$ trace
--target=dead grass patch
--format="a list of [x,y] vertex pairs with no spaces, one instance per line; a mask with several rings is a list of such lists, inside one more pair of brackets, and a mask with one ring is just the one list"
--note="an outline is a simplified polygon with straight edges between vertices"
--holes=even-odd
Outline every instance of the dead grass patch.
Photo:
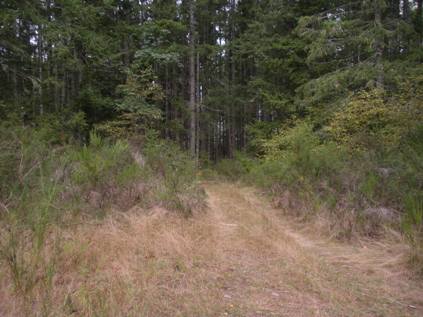
[[326,239],[310,229],[306,230],[304,224],[289,221],[257,195],[253,190],[228,184],[206,184],[209,199],[207,212],[185,218],[159,207],[146,211],[140,208],[133,208],[125,213],[115,211],[99,222],[87,223],[61,230],[59,248],[55,261],[53,278],[49,287],[36,288],[25,306],[14,291],[7,270],[0,268],[0,316],[44,315],[67,316],[302,316],[417,316],[423,312],[422,288],[408,278],[407,272],[399,257],[401,245],[363,243],[359,245],[346,246]]

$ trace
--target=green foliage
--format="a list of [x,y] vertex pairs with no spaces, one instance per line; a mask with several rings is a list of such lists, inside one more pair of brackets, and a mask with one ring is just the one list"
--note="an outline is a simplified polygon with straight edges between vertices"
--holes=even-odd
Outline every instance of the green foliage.
[[414,226],[413,229],[423,234],[423,195],[407,195],[405,198],[405,207],[404,226],[407,226],[406,231],[410,232]]
[[29,128],[21,126],[11,126],[9,121],[0,125],[0,199],[7,199],[10,195],[14,196],[16,191],[18,192],[30,186],[34,186],[33,176],[40,174],[40,168],[46,161],[50,153],[50,136],[45,140],[46,134],[42,131],[35,131]]
[[250,153],[258,155],[264,155],[264,147],[265,141],[269,139],[272,135],[279,127],[279,123],[277,122],[256,121],[247,126],[246,129],[247,134],[250,139],[250,141],[247,148]]
[[[196,176],[193,163],[183,151],[175,144],[154,138],[141,148],[145,163],[134,158],[135,145],[131,145],[126,141],[109,142],[91,131],[88,145],[81,146],[77,144],[64,146],[59,143],[55,129],[57,123],[46,124],[39,128],[15,126],[5,122],[0,127],[0,264],[8,269],[16,292],[30,308],[34,301],[44,300],[48,302],[51,298],[50,291],[55,273],[56,259],[63,250],[58,228],[63,225],[68,226],[81,221],[78,215],[84,214],[84,219],[98,215],[98,210],[104,215],[112,206],[124,211],[137,205],[148,208],[159,203],[171,210],[178,210],[188,217],[194,210],[204,207],[205,195],[195,181]],[[43,299],[34,298],[35,294],[42,294]]]
[[[372,236],[379,232],[384,221],[389,222],[397,211],[407,214],[416,209],[416,203],[411,208],[407,197],[421,192],[423,179],[421,162],[423,158],[421,131],[421,125],[411,120],[405,121],[412,125],[405,131],[403,121],[406,116],[402,113],[395,112],[388,122],[381,113],[376,110],[379,115],[368,115],[368,121],[360,121],[360,114],[367,111],[373,114],[373,110],[360,104],[361,111],[347,111],[336,116],[336,131],[350,131],[344,134],[345,138],[332,138],[330,134],[314,131],[312,125],[306,122],[299,122],[291,128],[284,128],[264,143],[265,153],[264,158],[251,168],[246,178],[251,182],[267,189],[280,200],[287,200],[286,193],[295,191],[295,195],[289,194],[290,199],[298,200],[310,205],[305,210],[315,209],[321,212],[323,205],[340,236],[349,238],[356,232]],[[373,142],[365,142],[370,136],[377,138],[385,135],[388,141],[384,146],[375,147]],[[352,144],[360,144],[360,151],[352,148]],[[401,139],[395,145],[389,142],[393,139]],[[344,126],[353,128],[340,129]],[[384,216],[377,214],[386,212]],[[358,118],[355,122],[351,117]],[[358,210],[350,213],[349,210]],[[334,130],[328,129],[332,134]],[[382,103],[381,108],[386,107]],[[381,205],[384,209],[378,209]],[[413,211],[413,215],[419,215]],[[386,217],[382,221],[380,217]],[[412,233],[416,235],[414,228]]]
[[[308,16],[301,16],[296,28],[296,32],[303,41],[307,55],[307,64],[312,78],[306,82],[297,89],[300,105],[313,115],[314,122],[325,125],[334,112],[349,100],[351,93],[382,86],[389,91],[393,91],[398,88],[405,79],[404,75],[411,71],[421,63],[413,60],[413,43],[407,52],[402,51],[400,43],[405,39],[415,38],[417,34],[407,20],[399,17],[400,8],[398,2],[376,1],[367,1],[359,3],[344,3],[343,9],[332,7],[328,11]],[[378,11],[381,19],[376,19]],[[398,63],[399,59],[408,61]],[[388,47],[393,50],[388,54]],[[371,112],[366,113],[372,117]],[[377,111],[372,115],[377,115]]]
[[351,148],[362,149],[366,149],[373,146],[392,147],[398,145],[407,128],[408,121],[405,113],[400,112],[399,108],[387,103],[382,91],[374,91],[370,92],[362,92],[355,95],[350,99],[345,108],[335,113],[327,129],[336,142],[346,144]]
[[277,134],[265,144],[266,152],[265,159],[272,161],[283,161],[286,166],[287,175],[286,180],[292,182],[301,177],[308,177],[317,178],[334,174],[340,170],[343,166],[342,162],[344,155],[344,149],[340,146],[331,142],[322,143],[316,133],[313,132],[312,127],[309,123],[303,122],[291,128],[281,131]]
[[407,235],[409,239],[411,244],[412,250],[410,261],[413,266],[419,274],[423,274],[423,196],[421,193],[414,195],[407,195],[405,199],[405,214],[402,221],[402,226],[404,231]]
[[163,93],[161,87],[156,83],[157,80],[150,66],[144,69],[139,66],[141,65],[133,64],[131,68],[128,70],[126,82],[125,84],[118,86],[118,91],[123,95],[123,99],[117,106],[117,110],[125,112],[133,113],[141,117],[145,117],[145,120],[157,120],[160,116],[160,110],[154,106],[163,99]]
[[63,145],[71,143],[77,140],[81,141],[83,140],[88,129],[85,113],[80,111],[81,112],[64,112],[61,114],[47,114],[38,118],[36,123],[38,127],[37,131],[42,139],[52,144],[61,144]]
[[247,177],[248,180],[254,184],[265,189],[269,189],[279,184],[287,182],[286,175],[288,167],[285,163],[281,161],[271,160],[265,160],[256,165],[251,171]]
[[174,190],[183,190],[183,186],[189,183],[195,173],[195,169],[193,163],[189,158],[187,153],[181,151],[177,144],[156,138],[152,138],[147,141],[145,148],[145,154],[147,158],[147,163],[152,169],[156,173],[163,176],[166,181]]
[[333,173],[342,169],[342,158],[343,152],[341,148],[332,143],[322,143],[317,134],[313,132],[311,125],[305,122],[299,122],[294,127],[281,130],[270,139],[264,142],[263,147],[265,151],[264,157],[259,164],[255,164],[250,170],[250,175],[248,178],[261,186],[270,187],[274,185],[295,186],[303,186],[307,178],[315,180]]
[[[58,160],[58,153],[52,150],[51,144],[52,138],[46,135],[44,128],[38,130],[25,127],[10,127],[5,123],[1,125],[0,142],[0,173],[1,184],[0,201],[0,262],[9,268],[16,292],[26,298],[39,283],[47,287],[54,269],[54,257],[44,255],[47,249],[46,242],[51,226],[59,217],[62,210],[55,205],[60,191],[60,183],[52,176]],[[54,245],[55,241],[51,241],[50,245]]]
[[[117,181],[125,180],[129,182],[135,180],[139,174],[132,160],[129,149],[129,143],[122,141],[117,141],[112,143],[108,143],[99,136],[92,132],[90,135],[90,144],[81,148],[77,148],[75,152],[69,155],[71,162],[66,163],[74,165],[71,175],[72,181],[76,184],[83,187],[84,192],[91,190],[98,190],[102,195],[106,195],[108,191],[110,191],[113,186],[117,186]],[[132,175],[128,173],[128,170],[133,171]]]
[[161,118],[162,113],[158,105],[163,98],[163,92],[161,86],[157,83],[157,79],[150,66],[145,68],[139,63],[135,63],[127,70],[127,78],[125,84],[121,85],[117,87],[118,91],[122,96],[121,101],[116,106],[116,110],[119,114],[117,118],[102,123],[96,126],[98,132],[106,136],[112,137],[116,139],[126,137],[143,134],[149,129],[153,128]]
[[170,209],[181,211],[186,216],[191,215],[194,209],[201,209],[204,202],[204,194],[196,183],[196,171],[194,163],[189,157],[187,153],[181,150],[178,145],[172,142],[161,140],[153,136],[148,138],[143,152],[146,158],[146,166],[151,169],[151,173],[156,179],[151,182],[159,182],[154,189],[157,200]]
[[224,177],[229,180],[234,181],[241,179],[253,169],[255,165],[255,160],[252,159],[243,152],[236,152],[233,159],[224,159],[219,161],[214,167],[214,169],[219,175]]
[[374,200],[378,184],[379,184],[380,180],[377,174],[373,173],[369,173],[369,174],[365,176],[363,180],[359,185],[359,189],[361,193],[365,195],[365,196],[369,201],[373,201]]

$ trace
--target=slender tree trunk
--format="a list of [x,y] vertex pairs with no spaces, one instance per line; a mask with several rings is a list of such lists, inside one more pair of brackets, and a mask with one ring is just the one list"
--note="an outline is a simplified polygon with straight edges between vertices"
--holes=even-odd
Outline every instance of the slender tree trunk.
[[195,0],[190,0],[189,7],[189,45],[190,49],[189,56],[189,100],[190,122],[190,151],[192,158],[196,157],[196,100],[195,69],[195,21],[194,12]]
[[[227,113],[227,117],[226,121],[227,125],[227,154],[229,158],[233,158],[234,154],[235,142],[235,125],[234,118],[235,114],[233,106],[229,106]],[[232,50],[229,50],[228,57],[229,72],[228,73],[228,92],[231,97],[233,94],[233,87],[235,79],[235,60],[234,55]],[[235,11],[235,0],[231,0],[230,3],[231,8],[230,10],[229,23],[230,27],[229,34],[229,42],[232,43],[234,39],[235,35],[234,19]]]
[[402,0],[402,11],[404,20],[408,21],[410,18],[410,7],[409,0]]
[[58,62],[54,61],[54,75],[55,79],[54,88],[54,102],[56,113],[59,109],[60,102],[59,97],[59,80],[57,63]]
[[37,37],[38,43],[38,58],[39,84],[38,88],[39,100],[39,114],[42,115],[44,114],[43,95],[43,46],[42,29],[42,25],[39,25],[38,34],[38,39]]
[[400,15],[400,0],[391,0],[390,3],[390,8],[391,14],[394,19],[397,19]]
[[125,67],[129,67],[130,63],[130,54],[129,39],[129,35],[126,35],[123,40],[123,59]]
[[66,70],[63,66],[62,84],[61,89],[61,105],[63,106],[65,105],[67,101],[66,99],[67,83],[67,75]]
[[196,92],[197,90],[196,97],[197,95],[195,108],[196,126],[196,147],[195,162],[198,167],[200,149],[200,139],[201,135],[200,130],[200,106],[201,102],[200,87],[200,61],[199,54],[197,51],[196,62]]
[[420,35],[420,41],[419,45],[423,45],[423,0],[417,0],[416,19],[416,24],[418,31],[418,32]]
[[13,65],[12,75],[13,91],[13,99],[14,97],[13,103],[15,107],[17,107],[19,106],[18,99],[18,89],[17,72],[17,66],[15,65]]
[[167,64],[166,63],[165,70],[165,101],[164,99],[165,105],[165,128],[164,135],[165,133],[165,138],[169,138],[170,137],[169,128],[169,119],[170,115],[169,102],[170,95],[169,88],[169,68]]
[[376,85],[378,89],[383,89],[384,85],[384,72],[382,60],[383,54],[384,45],[383,41],[384,41],[382,33],[383,32],[382,17],[381,0],[374,0],[375,23],[377,31],[376,38],[376,44],[375,42],[376,49],[376,53],[375,55],[377,72]]

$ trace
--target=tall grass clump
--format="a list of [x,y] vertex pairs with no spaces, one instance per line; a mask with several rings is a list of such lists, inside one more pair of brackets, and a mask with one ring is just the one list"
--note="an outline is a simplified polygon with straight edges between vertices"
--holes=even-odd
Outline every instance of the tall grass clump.
[[234,181],[242,179],[252,171],[257,162],[245,153],[241,152],[235,152],[233,159],[223,159],[219,161],[215,164],[213,168],[219,177],[223,178],[227,180]]
[[121,208],[127,208],[135,204],[140,200],[143,193],[138,191],[138,184],[142,179],[143,168],[136,162],[132,156],[129,143],[124,140],[108,141],[91,131],[88,144],[70,149],[63,158],[62,167],[62,174],[67,174],[65,176],[71,196],[77,199],[82,196],[85,202],[98,209],[104,209],[114,205]]
[[58,259],[63,259],[63,228],[80,224],[91,219],[101,220],[103,216],[116,210],[124,212],[138,206],[137,210],[146,210],[156,205],[161,205],[170,210],[179,211],[186,216],[191,215],[194,210],[202,207],[204,203],[204,195],[197,183],[194,165],[187,155],[174,144],[155,138],[141,144],[132,144],[126,140],[106,140],[94,132],[89,133],[86,144],[80,145],[80,140],[62,142],[62,132],[57,132],[55,124],[51,127],[47,125],[27,127],[14,123],[4,122],[0,126],[0,265],[6,269],[0,276],[8,280],[13,287],[13,291],[25,309],[24,314],[28,314],[34,307],[48,315],[52,305],[52,283],[57,273]]
[[186,216],[191,215],[194,209],[200,209],[204,206],[205,194],[199,185],[197,180],[196,169],[193,161],[189,158],[188,154],[180,149],[178,145],[170,141],[162,140],[156,137],[151,137],[146,142],[144,148],[144,153],[146,160],[146,167],[150,175],[154,175],[152,181],[155,199],[169,209],[180,211]]
[[0,202],[0,261],[4,267],[8,268],[9,276],[12,281],[14,291],[27,303],[31,302],[34,289],[44,289],[42,301],[48,303],[48,293],[55,267],[55,249],[57,236],[53,234],[54,228],[53,224],[60,217],[61,209],[57,204],[61,185],[52,175],[56,167],[56,163],[63,149],[59,146],[54,147],[52,139],[46,137],[45,131],[18,126],[12,128],[7,122],[0,125],[0,177],[1,181]]
[[412,252],[410,258],[410,263],[416,270],[419,274],[423,275],[423,195],[422,193],[414,195],[408,195],[405,200],[405,214],[403,218],[402,225],[403,229],[407,236],[411,244],[412,248],[411,247]]

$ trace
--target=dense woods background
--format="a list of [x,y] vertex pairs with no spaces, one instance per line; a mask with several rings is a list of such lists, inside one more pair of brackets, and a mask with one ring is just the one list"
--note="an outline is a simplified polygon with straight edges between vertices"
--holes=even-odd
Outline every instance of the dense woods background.
[[264,138],[283,124],[310,115],[317,128],[325,125],[333,112],[342,107],[351,93],[364,89],[383,88],[392,95],[400,92],[416,99],[415,88],[422,83],[422,1],[275,1],[271,0],[261,1],[70,1],[66,0],[24,1],[0,1],[1,114],[3,118],[13,116],[25,125],[50,124],[63,131],[62,138],[73,137],[85,141],[90,128],[96,127],[105,134],[116,135],[156,128],[163,137],[175,140],[197,157],[207,160],[233,156],[235,151],[247,148],[254,152],[257,139]]

